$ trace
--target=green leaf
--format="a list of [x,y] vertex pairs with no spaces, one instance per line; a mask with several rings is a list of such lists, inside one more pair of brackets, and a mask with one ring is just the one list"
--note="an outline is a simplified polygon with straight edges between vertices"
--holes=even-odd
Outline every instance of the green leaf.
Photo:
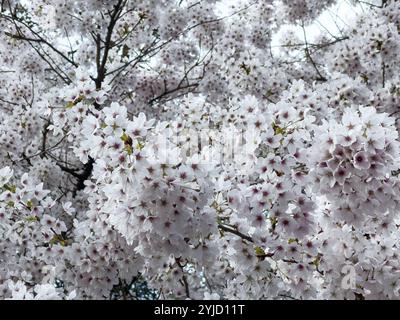
[[30,211],[31,210],[34,208],[34,202],[33,204],[32,200],[30,200],[26,203],[26,205]]
[[136,148],[140,151],[144,148],[145,144],[144,143],[139,141],[136,146]]
[[278,220],[276,217],[272,217],[268,218],[270,219],[272,226],[273,231],[276,227]]
[[5,186],[4,184],[4,189],[10,191],[11,193],[15,193],[16,191],[16,186],[7,184]]
[[123,142],[127,142],[128,141],[130,137],[124,132],[122,136],[121,135],[121,139]]
[[317,269],[319,266],[320,262],[320,258],[318,255],[312,262],[312,263]]
[[70,101],[70,103],[69,101],[65,107],[66,109],[70,109],[75,105],[73,101]]
[[124,149],[127,153],[128,155],[132,155],[133,151],[133,150],[132,146],[128,145],[125,145]]
[[255,246],[255,252],[256,256],[265,256],[265,252],[261,247],[257,246],[256,248]]
[[52,239],[49,242],[50,245],[53,245],[58,244],[62,246],[67,246],[68,244],[68,240],[63,238],[61,235],[56,235],[58,234],[54,235]]
[[239,67],[243,70],[244,70],[247,75],[249,75],[251,71],[251,70],[250,66],[247,65],[243,62]]
[[32,216],[34,215],[30,216],[29,216],[25,218],[25,221],[30,222],[35,222],[39,221],[39,218],[36,216]]
[[85,96],[84,95],[80,95],[79,97],[72,101],[69,101],[65,107],[66,109],[70,109],[72,108],[80,102],[84,100],[85,98]]
[[286,134],[286,130],[285,129],[280,127],[274,123],[273,126],[275,136],[276,135],[281,134],[281,135],[285,135]]

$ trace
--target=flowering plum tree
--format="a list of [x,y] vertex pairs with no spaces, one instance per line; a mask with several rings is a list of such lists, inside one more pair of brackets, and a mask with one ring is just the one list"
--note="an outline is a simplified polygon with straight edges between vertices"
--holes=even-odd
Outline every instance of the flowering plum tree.
[[[307,30],[321,14],[336,5],[336,0],[244,0],[236,1],[212,0],[0,0],[0,299],[395,299],[400,295],[400,177],[400,116],[400,2],[393,0],[352,1],[353,8],[361,8],[354,21],[343,23],[337,35],[325,30],[312,39]],[[304,36],[291,31],[281,32],[286,25],[297,26]],[[279,45],[274,46],[276,36],[280,34]]]

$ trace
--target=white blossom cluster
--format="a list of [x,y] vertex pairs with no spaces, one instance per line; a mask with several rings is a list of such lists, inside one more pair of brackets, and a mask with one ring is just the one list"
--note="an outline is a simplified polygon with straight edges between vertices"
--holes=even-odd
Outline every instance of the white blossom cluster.
[[4,0],[0,5],[0,299],[277,299],[399,299],[400,290],[400,218],[400,142],[399,138],[400,76],[400,6],[397,0],[352,1],[354,7],[363,9],[335,35],[324,29],[315,39],[303,39],[290,30],[282,34],[278,51],[271,51],[274,36],[286,24],[300,27],[304,31],[338,1],[187,0],[179,1],[151,0],[30,1]]

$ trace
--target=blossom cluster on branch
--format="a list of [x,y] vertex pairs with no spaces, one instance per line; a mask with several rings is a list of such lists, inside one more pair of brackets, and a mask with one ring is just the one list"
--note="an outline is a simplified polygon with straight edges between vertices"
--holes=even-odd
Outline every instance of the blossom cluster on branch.
[[[340,27],[337,35],[324,29],[314,40],[307,36],[308,27],[341,1],[242,0],[238,1],[154,0],[55,0],[3,0],[0,5],[0,299],[332,299],[398,299],[400,290],[399,242],[400,238],[400,142],[399,138],[400,78],[400,2],[393,0],[351,1],[354,10],[361,8],[355,19]],[[304,38],[291,30],[281,33],[288,24],[301,28]],[[280,32],[279,50],[272,50],[275,35]]]

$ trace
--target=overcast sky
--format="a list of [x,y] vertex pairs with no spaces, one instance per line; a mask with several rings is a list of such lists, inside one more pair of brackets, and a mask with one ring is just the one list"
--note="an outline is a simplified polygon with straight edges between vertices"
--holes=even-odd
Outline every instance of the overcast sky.
[[[337,4],[324,12],[319,16],[316,22],[306,28],[308,40],[311,41],[323,31],[323,33],[327,31],[334,35],[339,35],[340,33],[339,28],[345,27],[349,22],[353,21],[357,14],[366,9],[365,6],[359,5],[355,6],[348,0],[339,0]],[[241,0],[223,0],[224,4],[220,8],[222,15],[227,15],[230,11],[227,6],[237,5]],[[303,32],[301,28],[287,25],[282,28],[281,32],[291,29],[295,31],[302,39],[303,35]],[[280,31],[278,34],[274,35],[272,43],[273,47],[279,45]],[[370,0],[371,3],[380,2],[377,0]]]

